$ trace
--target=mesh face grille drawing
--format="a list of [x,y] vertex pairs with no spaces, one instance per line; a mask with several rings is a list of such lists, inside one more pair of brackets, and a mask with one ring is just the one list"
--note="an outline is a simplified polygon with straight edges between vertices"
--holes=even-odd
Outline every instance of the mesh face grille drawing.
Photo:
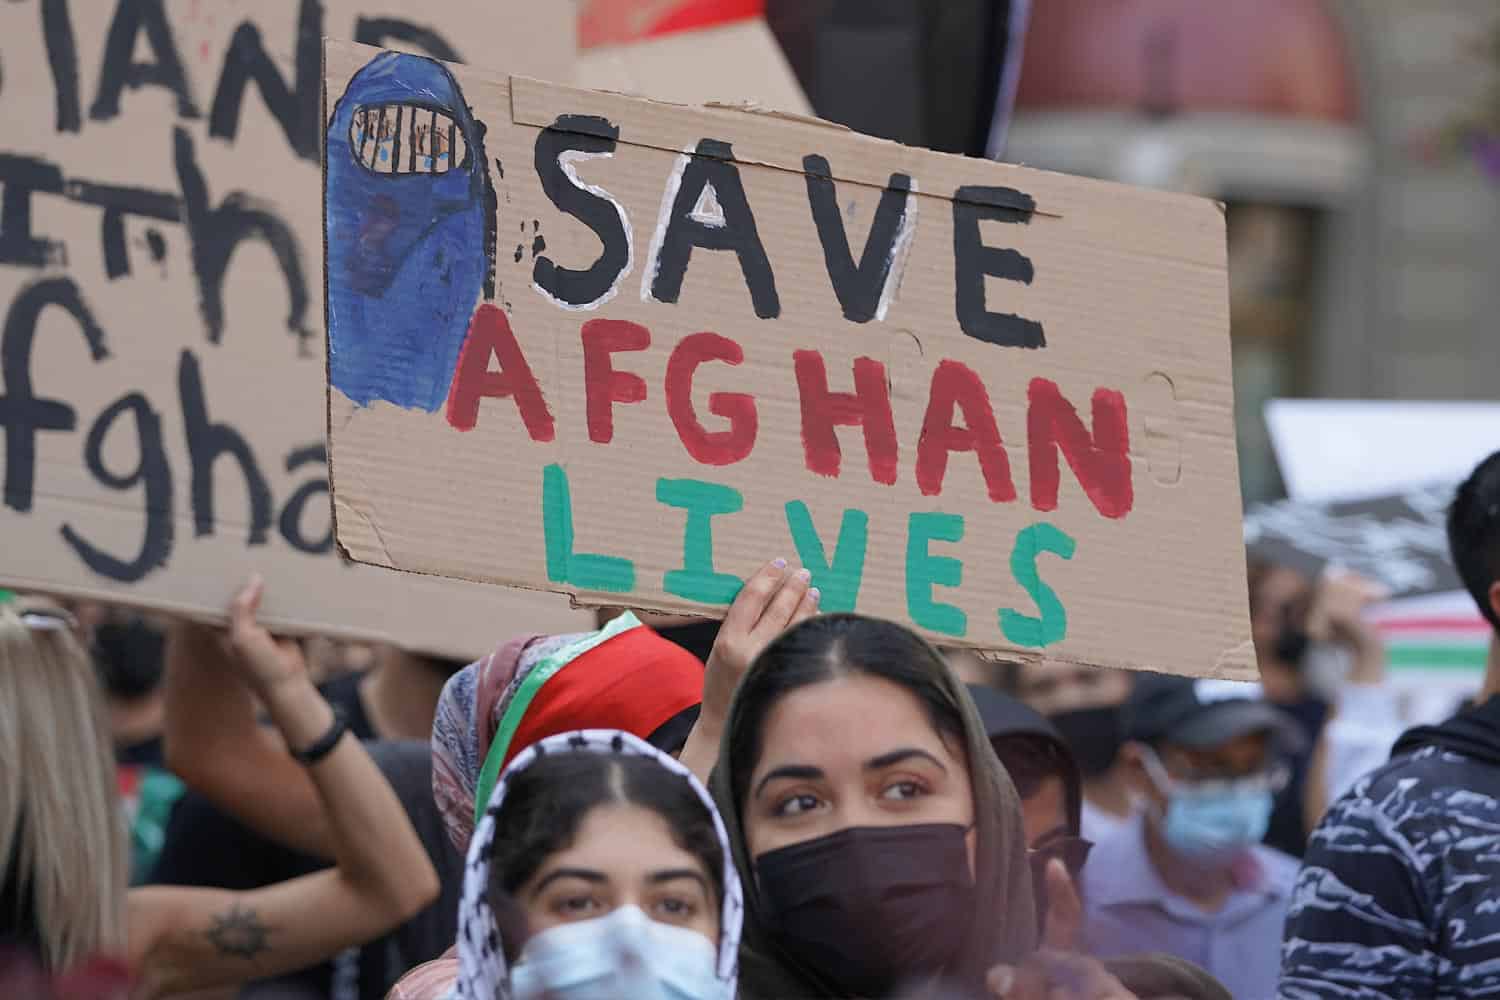
[[357,108],[352,115],[350,143],[361,166],[378,174],[445,173],[453,169],[468,169],[468,146],[457,123],[449,114],[438,109],[415,104],[392,104]]
[[436,60],[404,53],[382,52],[356,73],[333,109],[326,136],[325,226],[327,251],[329,371],[331,385],[361,407],[380,401],[433,413],[445,403],[471,315],[492,271],[494,208],[483,145],[484,126],[473,118],[456,79]]

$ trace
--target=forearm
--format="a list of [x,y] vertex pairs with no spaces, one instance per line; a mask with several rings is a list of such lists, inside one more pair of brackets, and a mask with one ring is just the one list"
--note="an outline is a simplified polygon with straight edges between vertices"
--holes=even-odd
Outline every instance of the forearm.
[[710,774],[717,762],[723,727],[721,720],[709,717],[706,713],[701,714],[691,730],[679,756],[679,762],[704,784],[708,783]]
[[[196,788],[201,783],[211,785],[215,767],[225,748],[250,746],[269,738],[256,723],[253,697],[247,686],[229,670],[222,668],[224,654],[217,632],[204,626],[180,623],[171,628],[166,643],[164,696],[166,705],[164,746],[169,766]],[[208,788],[198,789],[215,798]]]
[[263,836],[301,851],[327,857],[332,855],[321,807],[310,777],[290,759],[278,734],[256,720],[256,701],[248,685],[231,669],[218,632],[203,626],[179,624],[169,634],[166,657],[166,707],[165,750],[168,767],[201,795]]
[[[343,879],[372,902],[414,914],[438,893],[437,874],[394,791],[359,742],[347,733],[327,755],[305,769],[317,790],[329,848]],[[324,735],[335,720],[333,710],[304,676],[265,692],[266,706],[290,748],[306,749]]]

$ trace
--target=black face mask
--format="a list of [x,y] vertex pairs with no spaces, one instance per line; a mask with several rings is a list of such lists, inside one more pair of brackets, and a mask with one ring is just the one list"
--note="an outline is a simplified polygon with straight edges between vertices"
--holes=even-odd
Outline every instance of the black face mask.
[[126,700],[141,698],[153,692],[161,680],[164,668],[165,635],[143,621],[137,619],[127,622],[101,624],[95,631],[93,651],[94,661],[103,686],[109,695]]
[[888,997],[901,983],[941,971],[955,955],[973,918],[973,883],[965,837],[967,829],[956,824],[924,824],[887,827],[857,827],[764,853],[755,860],[756,875],[774,922],[779,944],[795,958],[842,989],[860,997]]
[[1112,767],[1123,742],[1122,710],[1120,706],[1098,706],[1056,713],[1048,718],[1068,745],[1085,780],[1101,776]]

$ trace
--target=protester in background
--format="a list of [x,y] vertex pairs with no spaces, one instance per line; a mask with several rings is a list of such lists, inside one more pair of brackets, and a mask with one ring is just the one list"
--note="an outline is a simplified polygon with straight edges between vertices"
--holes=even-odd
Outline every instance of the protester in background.
[[1079,835],[1083,785],[1079,770],[1061,736],[1044,717],[1020,701],[993,689],[971,684],[967,686],[995,753],[1013,782],[1021,801],[1023,824],[1043,940],[1050,948],[1071,949],[1076,945],[1084,914],[1076,885],[1093,845]]
[[[532,745],[512,761],[496,785],[470,848],[458,942],[457,997],[568,1000],[575,997],[674,997],[683,1000],[733,1000],[742,913],[740,885],[723,826],[705,789],[682,765],[645,742],[620,731],[592,730],[555,735]],[[437,997],[447,984],[419,968],[392,995],[399,1000]]]
[[1238,1000],[1261,1000],[1276,993],[1275,953],[1297,869],[1293,859],[1259,844],[1265,833],[1285,749],[1301,738],[1295,724],[1263,698],[1259,685],[1142,674],[1128,703],[1130,740],[1120,752],[1138,795],[1146,804],[1138,819],[1098,842],[1084,874],[1085,950],[1103,957],[1156,949],[1199,965],[1223,982]]
[[[332,858],[332,840],[323,805],[308,777],[288,757],[277,734],[259,723],[251,690],[224,677],[222,648],[213,629],[182,623],[169,635],[167,683],[167,752],[170,765],[192,787],[173,811],[164,846],[150,880],[161,884],[250,890],[324,869]],[[431,794],[431,764],[427,741],[437,695],[455,668],[453,662],[386,649],[377,676],[365,682],[353,675],[318,689],[345,720],[352,735],[363,741],[396,793],[441,877],[442,892],[434,903],[386,937],[336,955],[333,960],[246,988],[250,996],[378,1000],[410,965],[433,958],[451,943],[454,934],[461,856],[447,844]],[[284,639],[276,644],[287,661],[305,670],[300,643]],[[421,733],[421,742],[409,741],[412,733]]]
[[102,618],[92,630],[90,649],[104,692],[115,749],[117,783],[130,835],[130,885],[139,885],[147,881],[164,844],[169,816],[185,789],[181,781],[166,768],[163,747],[165,700],[162,684],[165,637],[162,630],[139,614],[119,612]]
[[1444,997],[1500,997],[1500,913],[1495,904],[1495,886],[1500,880],[1500,854],[1495,848],[1500,821],[1500,649],[1500,451],[1486,458],[1458,489],[1447,519],[1453,564],[1482,614],[1494,629],[1484,685],[1472,709],[1440,725],[1414,729],[1399,740],[1390,763],[1362,779],[1327,812],[1312,836],[1286,925],[1280,995],[1288,1000],[1358,996]]
[[524,635],[506,642],[494,653],[456,673],[443,690],[432,728],[433,776],[432,795],[456,849],[466,852],[476,816],[500,772],[517,754],[536,741],[560,732],[596,728],[620,729],[644,739],[666,752],[679,752],[695,719],[702,694],[704,666],[695,656],[646,627],[631,612],[624,612],[595,632],[555,635]]
[[1379,635],[1364,619],[1364,609],[1382,593],[1368,581],[1334,570],[1313,581],[1291,568],[1252,558],[1248,568],[1252,635],[1260,674],[1267,698],[1297,721],[1303,735],[1302,748],[1290,756],[1288,785],[1278,794],[1265,843],[1297,858],[1302,856],[1308,834],[1330,800],[1383,761],[1400,730],[1394,692],[1386,683],[1384,645]]
[[987,156],[1004,62],[1010,47],[1020,47],[1023,39],[1011,37],[1012,10],[1021,0],[946,0],[942,3],[915,3],[910,0],[767,0],[764,14],[818,115],[867,134],[942,151]]
[[1127,823],[1134,812],[1129,780],[1117,756],[1124,737],[1123,707],[1130,694],[1134,679],[1127,671],[1048,662],[1023,664],[1017,669],[1015,695],[1048,718],[1069,745],[1084,782],[1081,827],[1082,834],[1095,842]]
[[[634,611],[638,618],[660,635],[690,652],[701,661],[706,662],[712,651],[721,623],[717,620],[688,615],[680,615],[657,612]],[[601,628],[627,609],[617,607],[613,608],[600,608],[597,613],[597,625]]]
[[0,855],[6,859],[6,876],[0,890],[0,936],[32,950],[50,973],[65,973],[99,955],[122,954],[137,981],[135,996],[155,996],[225,984],[306,964],[356,942],[376,936],[427,904],[437,890],[435,875],[386,782],[299,669],[278,656],[271,638],[254,620],[262,589],[258,579],[242,590],[231,607],[230,662],[253,687],[323,795],[339,866],[334,870],[250,893],[146,887],[125,892],[126,863],[100,692],[89,660],[64,619],[55,614],[0,609],[0,760],[9,771],[0,782]]
[[1041,987],[1060,989],[1062,974],[1075,975],[1088,997],[1132,997],[1102,967],[1076,956],[1050,956],[1045,968],[1031,962],[1037,931],[1019,802],[965,693],[934,649],[900,625],[843,614],[809,619],[787,631],[757,656],[735,692],[711,788],[728,827],[737,867],[745,874],[745,935],[739,958],[742,997],[890,997],[905,983],[928,985],[934,977],[962,995],[1036,995],[1036,976],[1058,976]]
[[972,650],[947,647],[940,647],[940,651],[957,677],[972,690],[976,686],[985,687],[1001,691],[1011,691],[1015,685],[1014,679],[1021,667],[1019,663],[1007,660],[992,659],[981,655]]

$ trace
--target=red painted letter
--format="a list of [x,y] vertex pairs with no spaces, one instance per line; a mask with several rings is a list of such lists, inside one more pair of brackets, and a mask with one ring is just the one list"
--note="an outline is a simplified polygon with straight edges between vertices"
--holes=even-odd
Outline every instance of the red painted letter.
[[611,354],[617,352],[646,350],[650,344],[650,333],[644,326],[624,320],[596,319],[584,322],[581,332],[583,350],[587,422],[590,441],[609,444],[613,437],[613,403],[637,403],[647,399],[647,388],[643,379],[635,374],[613,369]]
[[665,385],[667,410],[686,450],[698,463],[717,466],[733,464],[747,457],[753,448],[758,430],[758,415],[753,395],[719,392],[709,394],[708,411],[729,421],[728,429],[712,432],[706,430],[698,419],[692,400],[693,378],[699,365],[708,361],[720,361],[736,367],[743,362],[743,350],[737,342],[714,333],[702,332],[685,337],[674,350],[668,362]]
[[[476,309],[456,368],[448,399],[447,418],[450,425],[462,431],[472,430],[476,424],[481,399],[487,397],[513,397],[529,435],[536,442],[552,442],[555,435],[554,422],[539,386],[513,334],[506,314],[492,303],[483,303]],[[500,372],[489,372],[489,362],[492,355],[500,361]]]
[[1124,397],[1119,391],[1100,388],[1092,396],[1092,435],[1053,381],[1034,377],[1028,388],[1028,441],[1032,507],[1039,511],[1051,511],[1057,508],[1060,472],[1057,449],[1061,450],[1086,493],[1100,514],[1108,518],[1123,518],[1134,507],[1127,413]]
[[[977,373],[959,362],[943,359],[934,371],[918,449],[916,475],[921,492],[928,496],[940,496],[950,453],[958,451],[972,451],[976,453],[990,499],[995,502],[1008,502],[1017,499],[1008,457],[998,430],[987,390]],[[962,410],[965,426],[955,426],[953,422],[955,407]]]
[[853,366],[855,390],[853,394],[829,392],[825,362],[817,351],[802,350],[794,352],[794,363],[801,404],[802,434],[807,468],[816,474],[829,477],[840,476],[841,452],[835,428],[841,426],[863,428],[871,476],[875,482],[887,485],[897,482],[898,447],[885,367],[878,361],[865,357],[855,359]]

